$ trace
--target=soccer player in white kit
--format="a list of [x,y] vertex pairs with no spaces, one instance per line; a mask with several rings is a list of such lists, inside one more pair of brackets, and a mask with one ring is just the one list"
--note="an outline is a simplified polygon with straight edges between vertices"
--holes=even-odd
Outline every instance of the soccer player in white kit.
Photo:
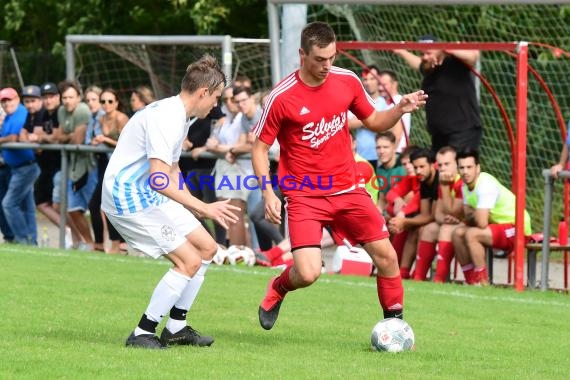
[[[150,348],[164,348],[170,344],[208,346],[213,343],[213,338],[201,335],[186,324],[186,314],[192,305],[204,280],[206,270],[217,250],[217,244],[192,213],[209,218],[227,228],[229,223],[238,222],[233,210],[240,210],[226,201],[207,204],[192,196],[184,185],[178,164],[183,141],[186,136],[193,117],[204,118],[216,104],[226,83],[225,76],[212,56],[204,55],[201,59],[189,65],[182,80],[180,94],[152,103],[136,113],[129,121],[123,130],[105,173],[102,194],[102,208],[113,225],[131,246],[154,258],[164,257],[173,263],[173,268],[169,269],[154,290],[149,304],[138,325],[126,341],[127,346]],[[159,340],[155,334],[157,325],[168,312],[170,316]]]

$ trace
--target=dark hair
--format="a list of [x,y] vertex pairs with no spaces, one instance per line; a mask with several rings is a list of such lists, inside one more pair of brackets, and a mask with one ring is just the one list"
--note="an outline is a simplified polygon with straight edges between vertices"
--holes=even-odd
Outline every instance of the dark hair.
[[401,152],[400,156],[400,160],[401,159],[405,157],[411,157],[411,156],[416,150],[421,149],[419,146],[415,145],[409,145]]
[[214,57],[209,54],[204,54],[199,60],[191,64],[187,67],[186,72],[182,80],[181,86],[181,90],[184,90],[193,93],[202,87],[206,87],[211,95],[221,84],[226,87],[226,78]]
[[82,93],[80,85],[75,81],[71,80],[65,80],[61,82],[60,82],[58,86],[58,87],[60,94],[62,94],[70,88],[73,88],[77,93],[80,97],[82,97]]
[[434,154],[430,149],[426,148],[419,148],[414,151],[410,156],[410,161],[414,161],[421,158],[425,158],[428,162],[428,163],[433,164],[435,161],[435,156]]
[[234,97],[243,92],[245,92],[250,98],[252,95],[252,91],[250,87],[244,86],[239,86],[237,87],[233,87],[233,97]]
[[105,88],[99,95],[100,99],[103,93],[110,93],[114,96],[116,101],[117,101],[117,110],[121,112],[125,113],[124,105],[119,96],[116,90],[113,89],[108,87],[109,88]]
[[460,159],[470,158],[468,157],[473,157],[476,165],[479,165],[479,152],[476,150],[471,148],[467,148],[463,150],[462,150],[456,154],[456,159],[457,163]]
[[447,153],[451,152],[455,154],[457,154],[457,152],[455,148],[451,146],[445,146],[441,148],[440,148],[437,153],[438,154],[442,155]]
[[320,48],[324,48],[332,43],[336,42],[336,36],[333,30],[327,23],[317,21],[307,24],[303,29],[301,35],[301,49],[307,54],[311,51],[312,46],[316,46]]
[[392,80],[393,81],[397,82],[398,81],[398,77],[395,71],[388,69],[384,69],[377,74],[380,75],[388,75]]
[[380,139],[384,139],[388,140],[393,144],[397,143],[396,142],[396,138],[393,132],[389,131],[385,131],[377,133],[376,138],[376,140]]
[[[246,76],[248,75],[238,73],[235,77],[234,80],[234,82],[241,82],[243,87],[251,87],[252,82],[250,77]],[[249,86],[244,83],[247,82],[249,83]]]
[[379,75],[380,71],[380,70],[376,65],[372,64],[371,65],[367,65],[362,71],[362,75],[366,75],[374,70],[377,73],[374,75]]

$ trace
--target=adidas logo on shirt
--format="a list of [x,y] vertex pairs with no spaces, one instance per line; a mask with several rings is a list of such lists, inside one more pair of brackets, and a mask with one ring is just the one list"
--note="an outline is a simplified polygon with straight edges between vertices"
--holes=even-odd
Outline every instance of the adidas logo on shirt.
[[310,110],[305,107],[306,106],[303,106],[299,114],[300,115],[302,116],[303,115],[309,114],[310,112]]

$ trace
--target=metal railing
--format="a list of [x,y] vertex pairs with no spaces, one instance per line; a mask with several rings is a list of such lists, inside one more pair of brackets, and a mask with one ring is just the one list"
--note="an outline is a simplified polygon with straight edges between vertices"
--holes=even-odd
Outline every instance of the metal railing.
[[[23,149],[44,150],[61,151],[61,157],[60,198],[60,205],[59,244],[59,248],[65,249],[65,239],[67,219],[67,199],[69,174],[68,169],[68,154],[65,152],[80,152],[103,153],[112,153],[115,149],[110,147],[101,145],[94,146],[90,145],[58,144],[42,144],[32,143],[15,142],[0,144],[0,149]],[[218,155],[210,152],[201,152],[198,158],[222,158],[222,154]],[[181,157],[192,157],[191,152],[183,152]],[[247,158],[252,157],[248,154],[243,154],[239,158]]]
[[[543,233],[541,267],[542,278],[541,283],[541,290],[547,290],[548,288],[549,266],[551,225],[554,182],[550,169],[544,169],[542,173],[545,179],[544,202],[543,229]],[[557,174],[560,179],[570,179],[570,171],[562,171]]]

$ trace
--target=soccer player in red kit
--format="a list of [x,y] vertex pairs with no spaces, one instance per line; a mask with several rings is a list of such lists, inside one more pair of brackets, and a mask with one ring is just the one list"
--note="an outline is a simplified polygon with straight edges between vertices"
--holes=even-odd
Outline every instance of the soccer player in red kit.
[[276,137],[281,147],[278,175],[279,184],[285,197],[289,231],[295,264],[270,281],[267,292],[259,308],[260,325],[267,330],[272,328],[277,319],[280,307],[287,292],[311,285],[321,275],[321,235],[323,226],[329,226],[338,238],[347,240],[352,244],[361,244],[371,257],[378,269],[377,284],[378,296],[386,317],[402,317],[403,303],[403,291],[396,254],[389,241],[385,222],[365,189],[355,186],[355,163],[350,143],[347,114],[348,109],[361,120],[366,128],[377,132],[389,129],[397,123],[404,113],[413,111],[424,105],[427,97],[422,91],[406,95],[398,105],[388,111],[376,112],[372,99],[366,94],[358,77],[352,72],[332,65],[337,53],[335,33],[327,23],[314,22],[305,26],[301,35],[300,59],[301,67],[281,81],[269,95],[260,121],[253,131],[257,137],[252,152],[253,166],[263,192],[266,218],[275,223],[281,223],[281,203],[272,190],[269,178],[268,152]]

